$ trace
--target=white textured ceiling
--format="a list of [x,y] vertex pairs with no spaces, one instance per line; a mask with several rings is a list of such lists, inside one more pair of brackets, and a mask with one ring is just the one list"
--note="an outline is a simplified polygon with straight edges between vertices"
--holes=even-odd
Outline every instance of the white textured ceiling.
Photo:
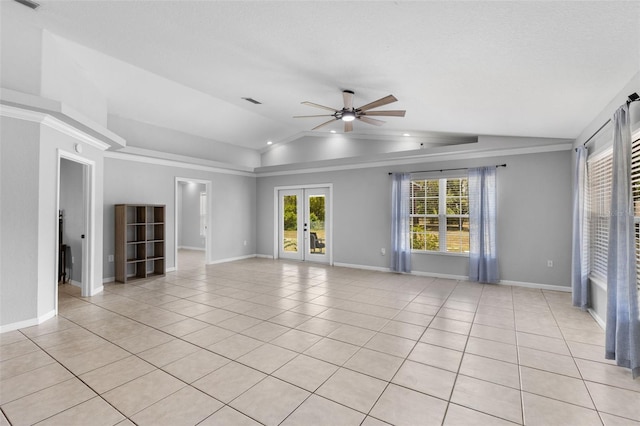
[[[610,100],[640,69],[640,2],[517,2],[361,2],[309,2],[125,1],[41,1],[42,6],[34,13],[34,22],[68,41],[68,49],[108,98],[110,113],[221,141],[261,150],[267,141],[291,140],[320,123],[323,119],[295,119],[291,116],[324,113],[300,104],[303,100],[341,108],[343,89],[354,89],[356,107],[392,93],[400,100],[387,108],[408,110],[405,118],[388,118],[384,128],[355,123],[355,132],[379,132],[388,134],[432,132],[575,138]],[[256,106],[240,98],[249,96],[264,103]],[[321,130],[341,130],[338,122]]]

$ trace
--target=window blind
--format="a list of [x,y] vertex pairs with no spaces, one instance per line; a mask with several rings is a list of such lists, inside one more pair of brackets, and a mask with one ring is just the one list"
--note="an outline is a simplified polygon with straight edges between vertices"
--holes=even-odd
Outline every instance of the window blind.
[[612,152],[610,148],[607,151],[589,160],[587,164],[588,180],[588,213],[587,217],[589,233],[589,258],[590,274],[606,283],[607,275],[607,263],[609,214],[611,199],[612,169]]
[[637,138],[632,143],[631,174],[631,178],[634,212],[635,245],[637,285],[640,292],[640,133]]
[[[589,268],[591,276],[606,283],[607,275],[607,254],[612,178],[612,150],[608,149],[602,153],[589,159],[587,164],[588,180],[587,202],[588,210],[587,214],[589,238]],[[637,284],[640,291],[640,138],[638,134],[632,144],[631,173],[632,192],[634,208],[635,237]]]

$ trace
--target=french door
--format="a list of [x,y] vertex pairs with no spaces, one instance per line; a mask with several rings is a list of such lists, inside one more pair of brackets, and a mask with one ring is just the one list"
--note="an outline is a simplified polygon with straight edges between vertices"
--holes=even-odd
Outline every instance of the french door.
[[318,188],[284,189],[278,191],[278,254],[280,258],[330,263],[330,205],[329,187],[319,187]]

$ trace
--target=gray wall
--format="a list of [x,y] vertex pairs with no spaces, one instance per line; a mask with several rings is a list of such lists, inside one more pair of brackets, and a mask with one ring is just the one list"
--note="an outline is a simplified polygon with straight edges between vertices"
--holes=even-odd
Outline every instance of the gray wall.
[[61,159],[60,170],[60,208],[63,212],[64,223],[63,226],[63,243],[69,246],[72,258],[67,260],[68,265],[72,264],[70,279],[78,283],[82,283],[82,242],[81,235],[85,232],[84,221],[83,190],[83,166],[79,163],[65,159]]
[[[259,254],[273,255],[273,188],[278,186],[333,183],[334,262],[387,269],[390,257],[380,255],[380,248],[389,249],[390,231],[390,184],[389,171],[408,171],[480,166],[507,163],[508,167],[498,169],[499,242],[501,278],[505,281],[566,286],[570,284],[571,213],[570,166],[571,153],[566,151],[533,154],[399,166],[265,177],[259,177],[257,187],[257,233]],[[468,276],[468,258],[464,256],[433,254],[414,254],[412,259],[414,272],[460,276]],[[547,268],[547,259],[555,263],[552,268]]]
[[209,180],[212,182],[211,218],[210,227],[212,235],[211,248],[211,260],[216,261],[251,255],[255,253],[255,241],[256,181],[254,177],[193,170],[182,168],[135,162],[113,158],[105,158],[104,209],[104,251],[105,255],[104,278],[114,277],[114,264],[107,262],[107,256],[114,253],[114,205],[122,203],[137,204],[166,204],[166,237],[165,241],[166,267],[171,269],[175,267],[175,177]]
[[179,222],[178,243],[179,247],[205,250],[206,239],[200,235],[200,193],[206,191],[206,185],[193,182],[179,182],[178,191],[178,217]]
[[38,275],[38,167],[40,130],[38,124],[2,117],[0,129],[0,206],[0,278],[0,324],[4,325],[37,317]]
[[[0,200],[2,207],[0,244],[2,259],[0,270],[0,326],[32,320],[53,314],[56,305],[57,275],[56,255],[58,248],[56,244],[58,219],[58,152],[63,151],[71,153],[78,140],[44,125],[1,117],[1,187]],[[102,152],[85,144],[82,156],[95,163],[95,201],[97,208],[94,221],[96,231],[91,237],[95,241],[94,259],[102,258],[102,202],[103,173],[102,166]],[[102,264],[95,264],[93,270],[93,290],[101,286]]]

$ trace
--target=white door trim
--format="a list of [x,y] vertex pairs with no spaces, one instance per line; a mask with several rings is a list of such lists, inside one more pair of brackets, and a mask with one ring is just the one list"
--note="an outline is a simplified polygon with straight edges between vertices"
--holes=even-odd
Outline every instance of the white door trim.
[[205,264],[211,264],[211,246],[212,236],[211,232],[212,202],[212,181],[194,178],[180,177],[175,176],[174,199],[174,269],[178,271],[178,227],[179,223],[178,194],[178,188],[179,182],[192,182],[205,185],[205,189],[207,200],[207,226],[205,238]]
[[[57,151],[57,184],[55,224],[55,229],[58,229],[58,213],[60,209],[60,187],[61,159],[72,161],[83,165],[83,197],[84,233],[85,237],[82,243],[82,278],[81,295],[84,297],[93,296],[96,291],[96,284],[94,279],[96,262],[95,253],[95,162],[79,155],[59,149]],[[56,271],[59,264],[59,232],[56,232],[56,245],[55,251]],[[57,274],[55,280],[55,312],[58,313],[58,291]]]
[[330,220],[330,226],[326,231],[328,234],[328,246],[329,260],[328,264],[332,267],[334,263],[333,258],[333,183],[321,183],[317,184],[292,185],[284,186],[278,186],[274,187],[274,196],[273,200],[274,210],[273,233],[273,259],[279,259],[279,191],[284,190],[308,189],[315,188],[327,188],[329,192],[329,206],[328,213]]

